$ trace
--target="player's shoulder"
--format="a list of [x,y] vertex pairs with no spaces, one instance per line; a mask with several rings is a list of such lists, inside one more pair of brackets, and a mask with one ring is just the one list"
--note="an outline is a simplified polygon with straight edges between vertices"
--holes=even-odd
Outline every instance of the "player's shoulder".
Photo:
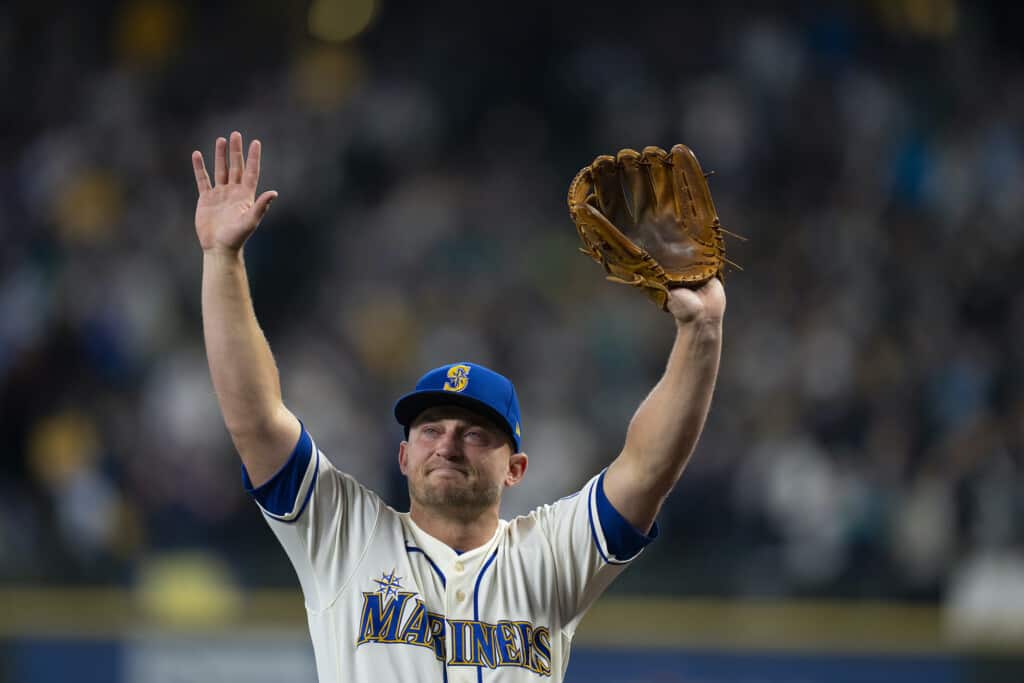
[[317,486],[320,503],[330,506],[337,506],[337,513],[356,507],[369,511],[373,510],[382,519],[387,515],[387,511],[396,514],[387,504],[379,493],[364,484],[353,474],[338,468],[321,450],[318,454],[319,459],[318,476],[319,481]]
[[506,521],[502,533],[504,544],[511,548],[522,548],[528,545],[533,540],[542,540],[547,536],[544,532],[543,521],[539,508],[524,514],[518,515]]
[[339,467],[332,461],[331,457],[324,453],[324,451],[317,449],[317,456],[319,460],[318,467],[321,475],[337,483],[347,489],[351,492],[356,493],[377,499],[381,499],[380,495],[371,488],[363,484],[361,480],[354,474]]
[[591,493],[592,484],[597,478],[596,476],[583,484],[581,488],[571,492],[552,502],[543,504],[525,513],[508,520],[508,527],[506,533],[517,538],[527,536],[531,533],[544,528],[550,521],[582,508],[586,510],[587,500]]

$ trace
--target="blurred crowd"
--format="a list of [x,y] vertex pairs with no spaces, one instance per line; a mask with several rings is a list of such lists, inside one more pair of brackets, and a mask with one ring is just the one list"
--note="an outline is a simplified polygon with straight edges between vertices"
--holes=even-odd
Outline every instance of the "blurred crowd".
[[564,194],[572,174],[598,154],[685,141],[714,174],[711,187],[724,225],[749,241],[729,241],[730,258],[745,268],[725,277],[729,299],[722,366],[710,419],[691,464],[661,516],[662,537],[620,581],[620,589],[699,595],[819,596],[983,602],[1024,585],[1024,292],[1017,279],[1024,261],[1024,65],[1009,3],[922,2],[747,4],[668,3],[612,8],[577,2],[505,4],[380,0],[364,33],[340,42],[317,37],[306,3],[178,3],[169,0],[9,5],[0,8],[0,70],[8,86],[1,104],[0,231],[0,581],[129,585],[152,557],[197,550],[222,559],[245,585],[294,585],[291,568],[241,487],[239,465],[220,418],[204,358],[199,301],[201,256],[191,221],[196,193],[188,156],[234,129],[263,141],[263,187],[281,194],[246,250],[255,306],[281,369],[285,399],[333,462],[401,508],[408,499],[395,459],[401,435],[391,405],[428,368],[461,358],[487,364],[510,376],[519,388],[530,471],[523,485],[506,493],[505,515],[514,515],[572,491],[617,455],[632,411],[658,378],[672,339],[672,323],[637,291],[604,282],[599,268],[578,252]]

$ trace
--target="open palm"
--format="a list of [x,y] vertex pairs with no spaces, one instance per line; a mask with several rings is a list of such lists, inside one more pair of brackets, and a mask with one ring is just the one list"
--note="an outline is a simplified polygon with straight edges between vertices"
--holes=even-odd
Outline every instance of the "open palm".
[[215,186],[211,184],[201,152],[193,151],[192,159],[199,196],[195,216],[197,237],[203,250],[225,249],[238,250],[255,230],[272,202],[277,196],[276,191],[265,191],[257,199],[255,195],[259,179],[261,148],[260,141],[254,140],[250,143],[247,161],[243,154],[242,135],[236,131],[231,133],[230,140],[218,138],[215,144]]

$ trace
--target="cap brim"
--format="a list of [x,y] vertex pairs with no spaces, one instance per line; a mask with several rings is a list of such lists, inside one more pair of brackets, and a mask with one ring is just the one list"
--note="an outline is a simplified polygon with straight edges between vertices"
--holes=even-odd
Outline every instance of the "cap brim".
[[420,391],[410,393],[403,396],[397,401],[394,410],[394,414],[398,422],[405,427],[409,428],[418,415],[428,408],[441,405],[455,405],[482,414],[502,429],[512,442],[514,453],[521,449],[506,418],[500,414],[487,404],[470,396],[446,391]]

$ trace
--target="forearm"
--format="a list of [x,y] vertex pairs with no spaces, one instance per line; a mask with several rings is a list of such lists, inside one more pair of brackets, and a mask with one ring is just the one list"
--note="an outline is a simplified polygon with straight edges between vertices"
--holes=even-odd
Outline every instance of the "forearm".
[[617,510],[637,528],[645,532],[650,529],[663,502],[678,480],[699,438],[709,409],[720,360],[722,333],[721,318],[677,324],[676,337],[663,376],[638,408],[630,423],[622,452],[609,468],[604,481],[605,494]]
[[721,320],[677,325],[677,333],[663,376],[641,404],[630,422],[622,456],[631,461],[663,490],[658,493],[666,494],[677,481],[701,434],[709,409],[720,361],[722,334]]
[[203,326],[207,357],[214,387],[226,425],[233,436],[257,433],[276,419],[283,406],[278,372],[269,346],[256,318],[249,290],[249,284],[241,251],[223,250],[203,251],[202,306]]

